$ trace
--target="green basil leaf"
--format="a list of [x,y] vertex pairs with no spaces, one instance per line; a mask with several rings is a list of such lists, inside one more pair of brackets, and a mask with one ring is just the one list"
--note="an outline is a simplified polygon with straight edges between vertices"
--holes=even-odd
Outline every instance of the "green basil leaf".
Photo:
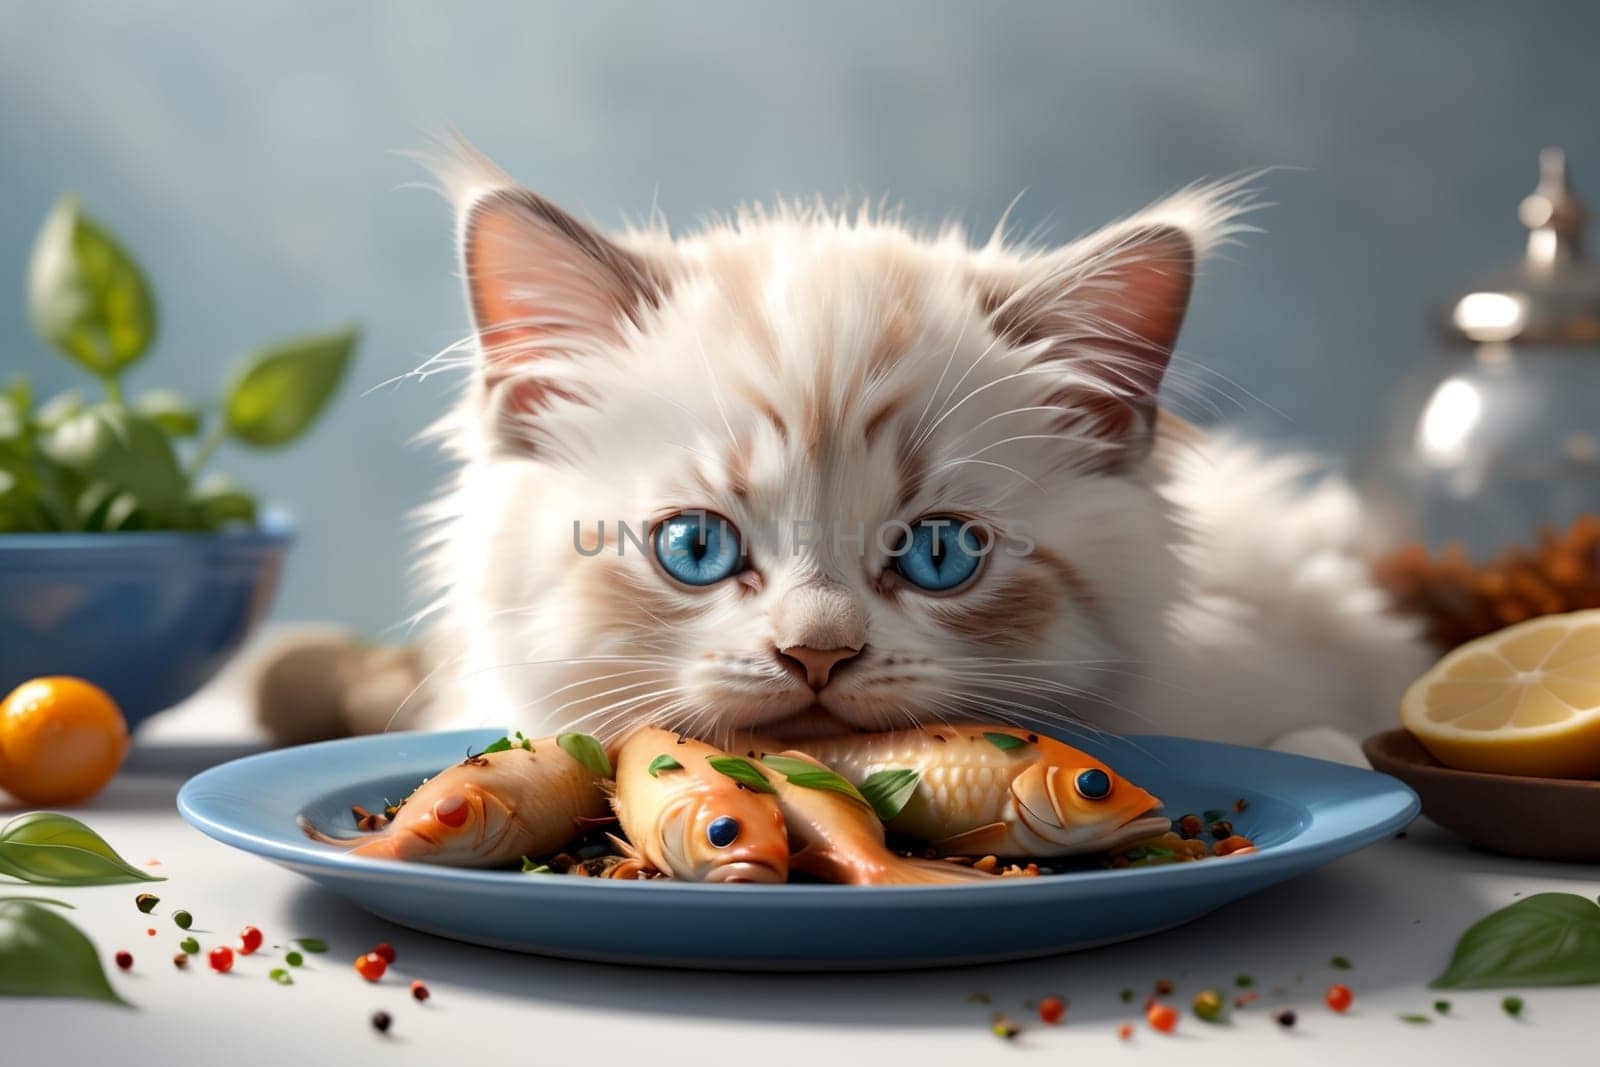
[[914,794],[919,782],[919,773],[913,769],[902,768],[881,770],[871,775],[861,783],[859,790],[881,820],[887,822],[891,820],[901,812]]
[[510,750],[512,746],[509,737],[501,737],[485,747],[480,754],[485,754],[501,752]]
[[661,771],[682,769],[682,764],[669,755],[661,754],[654,758],[648,766],[647,771],[651,777],[658,778]]
[[612,778],[614,773],[612,766],[603,746],[593,737],[587,734],[572,732],[560,734],[557,738],[557,743],[570,756],[600,778]]
[[140,870],[127,863],[97,834],[78,820],[54,812],[32,812],[14,818],[0,829],[0,872],[33,884],[62,885],[95,885],[165,880]]
[[762,763],[784,775],[787,782],[799,787],[836,792],[870,806],[866,799],[854,785],[831,769],[797,758],[774,754],[762,756]]
[[252,525],[256,522],[258,508],[254,496],[238,487],[232,480],[223,475],[213,474],[204,478],[191,495],[189,503],[194,525],[203,529],[214,530],[229,522],[237,522]]
[[57,394],[40,406],[34,417],[35,424],[42,430],[47,432],[52,431],[64,422],[81,412],[85,406],[82,394],[78,391],[69,389]]
[[13,377],[0,396],[4,400],[8,403],[18,420],[25,424],[33,419],[33,395],[32,388],[28,380],[20,374]]
[[156,330],[156,311],[153,297],[137,264],[107,232],[82,214],[77,199],[68,195],[59,200],[43,224],[34,245],[27,278],[27,296],[30,318],[39,334],[85,368],[102,377],[110,377],[137,361],[149,347]]
[[124,1003],[111,987],[93,943],[75,924],[48,908],[27,899],[0,900],[0,996],[64,996]]
[[521,859],[521,872],[525,874],[549,874],[554,872],[548,864],[536,863],[524,855]]
[[59,426],[44,443],[48,458],[92,481],[103,481],[135,497],[139,505],[159,517],[176,515],[187,494],[187,482],[166,434],[149,418],[107,403],[87,409]]
[[755,765],[744,757],[720,755],[707,756],[707,761],[714,770],[754,791],[764,793],[776,793],[775,789]]
[[1026,746],[1028,742],[1012,735],[1003,733],[986,731],[982,736],[1000,750],[1009,752]]
[[274,968],[268,972],[269,979],[275,983],[281,985],[293,985],[293,978],[285,968]]
[[1431,983],[1432,988],[1493,988],[1589,984],[1600,983],[1600,905],[1587,897],[1566,893],[1540,893],[1521,900],[1486,916],[1463,934],[1444,973]]
[[0,442],[17,443],[24,441],[27,427],[26,415],[20,410],[12,399],[0,394]]
[[150,419],[171,437],[186,438],[196,435],[201,428],[202,418],[198,409],[180,394],[172,390],[155,390],[144,393],[133,402],[133,408]]
[[306,951],[317,955],[328,951],[328,945],[324,940],[316,938],[296,938],[292,940]]
[[354,328],[337,332],[303,337],[266,348],[246,359],[223,400],[225,427],[234,439],[257,448],[281,447],[302,434],[320,414],[342,380],[358,335]]

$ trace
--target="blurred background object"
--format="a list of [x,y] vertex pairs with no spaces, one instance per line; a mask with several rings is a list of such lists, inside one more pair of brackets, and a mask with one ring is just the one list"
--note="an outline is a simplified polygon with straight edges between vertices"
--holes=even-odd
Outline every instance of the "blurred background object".
[[1565,152],[1550,147],[1541,153],[1538,186],[1522,201],[1518,215],[1529,231],[1522,258],[1468,287],[1446,308],[1442,324],[1445,343],[1435,359],[1422,358],[1408,381],[1392,392],[1388,422],[1362,465],[1361,477],[1383,542],[1410,542],[1379,562],[1378,575],[1403,607],[1428,619],[1435,642],[1446,648],[1536,616],[1600,607],[1600,441],[1595,409],[1600,400],[1600,268],[1583,251],[1588,212],[1569,182]]
[[[441,458],[410,441],[454,396],[448,376],[383,386],[466,333],[446,211],[415,164],[394,155],[452,122],[522,181],[606,225],[662,211],[675,226],[772,195],[889,198],[930,224],[952,214],[984,237],[1018,192],[1013,228],[1057,241],[1091,228],[1196,178],[1282,164],[1261,182],[1276,207],[1254,217],[1266,230],[1208,267],[1184,339],[1172,399],[1187,414],[1350,455],[1379,428],[1380,399],[1436,341],[1425,313],[1482,266],[1502,262],[1520,230],[1506,208],[1528,189],[1530,159],[1546,144],[1565,144],[1575,174],[1600,173],[1600,147],[1587,138],[1600,75],[1592,60],[1600,9],[1579,3],[1410,5],[942,2],[657,5],[397,2],[205,5],[156,2],[133,6],[13,4],[0,9],[0,213],[0,295],[21,293],[28,243],[61,189],[74,189],[135,248],[168,304],[161,343],[163,375],[199,395],[221,391],[231,357],[260,339],[353,319],[366,324],[363,361],[339,410],[289,456],[238,456],[232,473],[296,515],[304,536],[276,609],[279,618],[333,618],[369,636],[398,641],[411,612],[409,510],[426,500],[444,473]],[[34,340],[15,298],[0,300],[1,373],[21,366],[45,395],[66,384],[70,371]]]

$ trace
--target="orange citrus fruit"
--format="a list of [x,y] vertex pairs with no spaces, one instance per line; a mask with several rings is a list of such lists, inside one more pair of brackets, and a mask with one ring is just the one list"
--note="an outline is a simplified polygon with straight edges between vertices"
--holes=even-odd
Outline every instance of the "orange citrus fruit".
[[58,676],[33,679],[13,690],[0,705],[0,786],[28,805],[66,805],[86,800],[105,786],[117,771],[129,747],[128,731],[120,709],[108,694],[93,684],[74,677]]
[[1539,777],[1600,778],[1600,609],[1537,618],[1479,638],[1449,653],[1410,687],[1402,699],[1401,722],[1440,762],[1459,769]]

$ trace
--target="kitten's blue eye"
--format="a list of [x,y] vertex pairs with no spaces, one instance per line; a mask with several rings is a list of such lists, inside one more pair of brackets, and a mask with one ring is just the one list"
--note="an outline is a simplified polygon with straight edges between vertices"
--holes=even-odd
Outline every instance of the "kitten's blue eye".
[[713,820],[707,828],[707,838],[712,845],[717,848],[725,848],[732,844],[737,838],[741,828],[739,822],[732,817],[722,816]]
[[1080,796],[1089,800],[1103,800],[1112,792],[1112,781],[1105,771],[1095,768],[1080,771],[1075,780],[1075,787]]
[[896,571],[915,586],[930,591],[944,591],[956,588],[969,580],[978,569],[989,547],[987,539],[974,524],[963,527],[964,520],[954,517],[932,516],[916,521],[908,540],[902,542],[893,561]]
[[654,536],[654,551],[663,570],[674,579],[691,586],[710,586],[744,569],[738,530],[725,519],[711,513],[684,513],[665,520],[658,526]]

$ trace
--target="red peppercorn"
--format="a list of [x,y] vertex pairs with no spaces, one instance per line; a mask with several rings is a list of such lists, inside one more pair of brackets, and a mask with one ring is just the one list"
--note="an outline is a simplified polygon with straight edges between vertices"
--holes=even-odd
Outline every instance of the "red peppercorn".
[[1167,979],[1161,979],[1156,981],[1154,986],[1155,992],[1158,996],[1166,996],[1171,994],[1174,989],[1174,983]]
[[395,950],[390,943],[384,942],[378,944],[373,950],[374,954],[382,958],[386,963],[391,964],[395,962],[396,956]]
[[360,975],[370,982],[377,982],[382,978],[387,968],[387,962],[374,951],[357,958],[354,963],[355,968]]
[[1169,1005],[1154,1003],[1148,1009],[1146,1013],[1147,1021],[1152,1028],[1163,1033],[1171,1033],[1176,1027],[1178,1020],[1178,1012]]
[[155,928],[147,928],[147,936],[156,936],[157,932]]
[[1353,994],[1347,986],[1337,984],[1330,987],[1325,995],[1325,1000],[1329,1008],[1338,1013],[1344,1013],[1350,1006],[1353,999]]
[[117,966],[124,971],[130,970],[133,964],[133,957],[130,952],[123,950],[116,953],[114,958]]
[[212,969],[219,973],[226,973],[232,969],[234,962],[234,952],[226,946],[218,946],[211,949],[208,955],[208,962]]
[[1125,1041],[1131,1039],[1133,1035],[1133,1028],[1131,1024],[1122,1024],[1118,1029],[1118,1034],[1119,1038]]
[[262,932],[254,926],[247,926],[240,932],[240,939],[239,950],[242,955],[250,955],[260,948],[264,940]]
[[1066,1005],[1063,998],[1052,996],[1043,999],[1039,1002],[1037,1010],[1042,1022],[1049,1025],[1054,1025],[1060,1022],[1066,1010]]
[[411,982],[410,991],[413,998],[419,1002],[424,1002],[428,1000],[431,994],[427,986],[419,980]]

